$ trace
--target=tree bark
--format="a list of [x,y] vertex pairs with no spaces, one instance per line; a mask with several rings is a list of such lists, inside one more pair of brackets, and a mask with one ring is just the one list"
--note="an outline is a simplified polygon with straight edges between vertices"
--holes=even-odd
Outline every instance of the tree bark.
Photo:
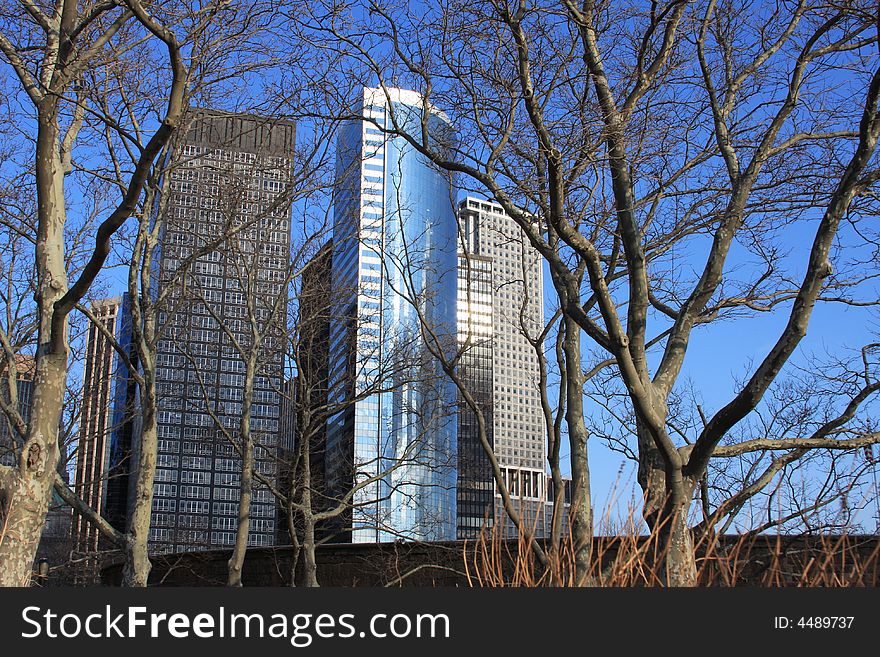
[[5,491],[6,503],[4,525],[0,530],[0,586],[25,586],[29,584],[34,560],[50,502],[59,457],[58,436],[67,374],[68,344],[66,317],[62,321],[60,333],[53,345],[52,332],[55,304],[67,292],[68,284],[64,254],[64,230],[66,218],[64,195],[64,172],[58,148],[59,129],[57,124],[58,102],[55,97],[45,97],[38,107],[38,132],[36,146],[36,181],[38,222],[35,252],[37,283],[36,296],[39,320],[38,343],[31,420],[17,470],[12,476],[11,489]]
[[302,468],[302,480],[301,503],[303,522],[304,526],[302,546],[303,554],[303,578],[302,583],[304,587],[318,587],[316,558],[315,527],[312,492],[311,454],[310,450],[312,435],[311,428],[311,414],[306,411],[301,415],[308,423],[301,439],[299,462]]
[[[157,458],[157,428],[155,410],[155,399],[143,403],[143,421],[140,444],[137,450],[132,450],[138,452],[137,474],[131,510],[129,517],[125,547],[125,564],[123,570],[123,586],[134,587],[146,587],[151,569],[151,563],[149,558],[148,545],[152,507],[153,489]],[[150,381],[145,388],[152,390],[154,385],[150,376]]]
[[[672,477],[673,472],[654,443],[649,430],[641,421],[637,421],[640,459],[638,474],[638,480],[644,494],[643,515],[659,548],[660,561],[657,565],[663,570],[666,585],[680,587],[697,585],[697,572],[692,531],[688,525],[688,513],[695,483],[688,477]],[[664,406],[661,416],[665,418],[667,412]]]
[[315,527],[314,520],[310,520],[305,523],[303,543],[303,560],[304,564],[303,583],[303,587],[318,587],[316,556]]
[[566,315],[563,321],[565,334],[563,342],[567,385],[566,390],[566,423],[568,428],[572,481],[572,497],[570,515],[571,531],[575,561],[575,583],[581,586],[588,582],[591,568],[591,552],[593,533],[593,522],[589,465],[587,449],[588,433],[585,424],[583,402],[584,377],[581,366],[580,342],[581,332],[575,321]]
[[663,534],[665,546],[664,553],[666,584],[671,587],[693,587],[697,585],[697,571],[694,546],[693,533],[688,524],[688,510],[689,504],[678,504],[672,510],[664,526]]
[[137,474],[128,518],[123,575],[123,586],[146,587],[151,569],[148,546],[156,465],[158,460],[158,443],[155,346],[156,342],[156,309],[150,294],[154,236],[147,221],[142,218],[135,250],[135,254],[143,253],[140,271],[135,267],[130,268],[128,285],[132,301],[132,331],[142,372],[141,399],[140,404],[141,426],[139,445],[132,445],[132,458],[137,454],[137,460],[130,465]]
[[239,429],[242,454],[242,466],[240,486],[240,499],[238,512],[236,537],[233,552],[228,562],[228,576],[227,585],[233,587],[242,587],[242,569],[247,550],[249,533],[251,503],[253,486],[254,454],[254,445],[250,427],[254,377],[256,372],[256,353],[258,346],[254,345],[253,350],[249,357],[243,394],[242,413]]

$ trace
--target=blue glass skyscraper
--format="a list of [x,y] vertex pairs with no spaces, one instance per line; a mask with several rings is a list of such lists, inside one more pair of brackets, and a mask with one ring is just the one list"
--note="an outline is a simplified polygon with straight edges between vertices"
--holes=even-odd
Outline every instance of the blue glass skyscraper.
[[337,538],[365,543],[402,538],[417,540],[444,540],[456,538],[457,433],[454,390],[427,346],[453,350],[456,342],[457,227],[453,190],[449,174],[433,166],[401,133],[422,136],[424,126],[437,148],[455,138],[446,117],[426,104],[418,93],[406,90],[366,88],[357,110],[362,119],[349,122],[340,133],[335,187],[332,284],[334,311],[330,329],[329,400],[341,410],[328,421],[326,467],[328,495],[349,506],[337,526]]

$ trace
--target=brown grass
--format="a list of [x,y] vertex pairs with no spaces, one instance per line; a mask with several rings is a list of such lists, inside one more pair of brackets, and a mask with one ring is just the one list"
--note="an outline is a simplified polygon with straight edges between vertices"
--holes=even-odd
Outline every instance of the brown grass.
[[[747,534],[743,535],[706,535],[694,541],[699,586],[810,587],[880,586],[880,541],[877,536],[836,534],[786,535]],[[540,563],[525,536],[505,540],[497,527],[490,531],[484,531],[478,540],[466,544],[464,550],[464,568],[469,584],[475,587],[574,586],[574,555],[570,536],[564,537],[556,554],[548,554],[550,562],[546,568]],[[664,586],[663,547],[657,534],[644,535],[629,523],[611,535],[595,537],[592,544],[589,584],[602,587],[641,587]]]

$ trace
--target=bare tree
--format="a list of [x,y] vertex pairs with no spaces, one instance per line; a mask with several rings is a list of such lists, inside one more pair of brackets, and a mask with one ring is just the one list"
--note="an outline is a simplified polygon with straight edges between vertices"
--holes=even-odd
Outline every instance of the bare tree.
[[[138,228],[132,232],[132,257],[121,255],[120,261],[131,264],[129,271],[134,353],[120,354],[140,390],[144,432],[139,445],[136,496],[130,526],[121,534],[67,489],[64,498],[99,525],[110,540],[124,545],[127,555],[126,582],[145,586],[149,570],[147,551],[155,460],[155,364],[152,358],[160,332],[150,278],[157,265],[150,261],[162,226],[157,218],[166,171],[175,150],[171,140],[182,119],[185,106],[194,98],[208,104],[224,93],[238,95],[251,74],[274,63],[266,47],[274,14],[271,3],[253,2],[234,7],[221,1],[185,6],[174,3],[153,3],[147,8],[137,1],[114,3],[69,1],[47,10],[35,2],[10,3],[2,10],[4,35],[0,42],[5,62],[21,84],[17,94],[34,105],[34,165],[28,169],[36,179],[35,192],[38,201],[34,227],[37,279],[46,290],[37,289],[40,346],[37,350],[38,372],[37,388],[60,385],[69,347],[64,328],[68,313],[78,305],[111,256],[111,238],[119,233],[129,216],[138,215]],[[94,221],[68,221],[66,213],[80,196],[98,200]],[[52,461],[56,443],[45,427],[32,420],[28,432],[39,438],[43,456]],[[54,414],[52,394],[35,394],[33,420]],[[59,256],[68,258],[95,231],[97,236],[85,259],[65,267]],[[42,485],[53,468],[42,468],[39,458],[30,469],[43,471],[41,476],[11,477],[10,483],[34,480]],[[11,498],[7,507],[12,514],[30,513]],[[22,543],[7,533],[3,546]],[[230,61],[221,54],[231,48],[238,55]],[[78,277],[68,290],[67,277]]]
[[[390,328],[384,338],[397,343],[380,358],[363,349],[353,354],[343,376],[330,379],[328,369],[330,316],[339,319],[340,298],[349,295],[330,279],[331,242],[327,243],[303,269],[295,281],[296,301],[292,306],[289,334],[289,358],[295,374],[285,395],[293,435],[287,437],[288,449],[282,453],[285,485],[274,490],[280,509],[284,510],[294,554],[291,582],[308,587],[318,586],[316,550],[319,543],[363,530],[354,519],[354,514],[362,513],[373,531],[411,541],[415,537],[394,520],[394,507],[411,502],[412,488],[419,485],[415,470],[448,467],[445,461],[426,446],[430,435],[454,417],[446,410],[406,407],[406,412],[418,418],[419,433],[393,457],[380,455],[366,460],[351,453],[353,443],[328,451],[327,426],[332,419],[352,415],[357,404],[416,385],[430,385],[424,372],[415,371],[419,362],[411,336],[401,336]],[[430,513],[419,531],[430,532]],[[377,367],[366,368],[365,361],[376,361]],[[389,510],[375,512],[375,505]]]
[[[67,317],[99,273],[109,251],[110,238],[135,209],[151,165],[167,143],[182,114],[187,72],[182,61],[177,37],[163,20],[134,0],[120,4],[80,3],[73,1],[59,3],[49,12],[32,2],[4,5],[0,49],[5,63],[17,78],[23,95],[31,102],[35,122],[34,169],[37,202],[34,251],[35,255],[38,338],[32,415],[18,465],[1,470],[6,523],[0,544],[0,584],[26,585],[53,487],[59,454],[58,430],[68,365]],[[77,94],[87,69],[102,66],[110,50],[125,48],[143,39],[156,40],[167,53],[167,106],[129,177],[126,194],[100,224],[91,258],[70,286],[65,258],[68,195],[65,190],[65,176],[70,172],[74,146],[86,114]]]
[[[213,301],[207,298],[197,277],[187,287],[222,332],[225,358],[243,362],[243,386],[233,386],[226,392],[235,392],[234,398],[221,394],[222,401],[215,399],[217,381],[206,384],[204,375],[195,367],[205,406],[216,426],[232,447],[240,463],[239,495],[234,547],[228,566],[228,586],[241,586],[241,577],[251,524],[251,499],[254,488],[277,487],[277,478],[265,469],[276,464],[278,431],[252,430],[254,418],[267,413],[254,413],[254,402],[260,402],[256,409],[280,410],[281,389],[287,308],[287,288],[295,269],[289,266],[273,268],[267,265],[270,258],[259,245],[272,243],[271,232],[285,226],[287,222],[269,219],[243,230],[236,230],[224,240],[222,252],[226,265],[226,287],[240,290],[244,303],[243,318],[224,317]],[[311,187],[313,160],[325,150],[319,142],[306,159],[291,167],[303,173],[295,178]],[[243,188],[232,192],[237,202],[221,204],[232,217],[238,204],[248,201],[248,190],[255,185],[245,182]],[[255,398],[255,381],[259,375],[266,381],[277,379],[272,392],[259,391],[259,398]],[[195,358],[186,344],[180,344],[179,348],[194,365]],[[289,213],[292,199],[289,191],[280,215]],[[226,193],[237,188],[234,175],[230,175]],[[276,402],[266,407],[269,394]],[[236,419],[237,426],[229,426]]]
[[[573,526],[581,567],[586,565],[591,528],[583,388],[589,369],[582,364],[581,335],[595,347],[595,366],[614,370],[636,421],[639,482],[645,494],[644,518],[664,546],[668,584],[694,584],[696,573],[689,510],[712,457],[732,448],[720,446],[742,420],[755,411],[806,333],[812,310],[818,302],[873,303],[859,286],[873,275],[859,256],[860,210],[872,197],[876,180],[877,96],[880,91],[875,8],[865,3],[779,5],[773,11],[733,2],[692,3],[676,0],[646,8],[626,3],[440,2],[415,15],[393,4],[316,5],[310,26],[332,47],[347,53],[363,79],[421,90],[428,105],[446,110],[467,144],[450,157],[427,140],[427,127],[397,131],[439,166],[468,176],[500,202],[547,261],[562,317],[568,432],[574,481]],[[693,329],[773,311],[787,313],[788,324],[729,402],[708,418],[693,444],[686,444],[669,425],[669,402],[679,380]],[[826,433],[800,442],[777,436],[758,443],[743,442],[741,450],[811,448],[852,450],[878,441],[874,431],[852,437]],[[792,227],[811,232],[813,244],[784,252],[777,244]],[[735,247],[749,254],[752,266],[736,267],[731,254]],[[850,400],[856,407],[874,392],[869,383]],[[832,423],[832,430],[853,418],[845,409]]]

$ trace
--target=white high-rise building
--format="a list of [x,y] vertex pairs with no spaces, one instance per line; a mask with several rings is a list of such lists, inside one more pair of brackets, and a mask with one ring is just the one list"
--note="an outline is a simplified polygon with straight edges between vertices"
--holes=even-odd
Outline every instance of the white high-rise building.
[[[492,392],[491,409],[494,450],[514,498],[536,502],[548,499],[546,468],[546,432],[540,404],[539,365],[536,353],[526,336],[537,337],[544,327],[542,264],[541,257],[518,226],[497,203],[469,196],[459,203],[459,216],[466,253],[491,259],[492,331]],[[496,515],[501,513],[500,501],[496,499]]]

